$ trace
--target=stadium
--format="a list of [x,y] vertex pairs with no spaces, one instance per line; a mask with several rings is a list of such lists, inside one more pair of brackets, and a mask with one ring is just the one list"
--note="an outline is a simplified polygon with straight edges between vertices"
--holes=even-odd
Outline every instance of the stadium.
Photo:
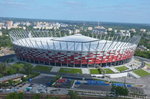
[[34,30],[30,31],[24,30],[19,30],[17,31],[11,31],[9,34],[14,47],[14,50],[18,59],[22,61],[30,62],[32,63],[49,65],[56,66],[78,67],[94,67],[103,66],[101,67],[108,66],[114,66],[123,64],[127,63],[131,60],[135,50],[141,37],[139,36],[133,36],[129,37],[125,36],[126,37],[113,35],[96,34],[92,33],[72,34],[66,34],[61,32],[41,30]]

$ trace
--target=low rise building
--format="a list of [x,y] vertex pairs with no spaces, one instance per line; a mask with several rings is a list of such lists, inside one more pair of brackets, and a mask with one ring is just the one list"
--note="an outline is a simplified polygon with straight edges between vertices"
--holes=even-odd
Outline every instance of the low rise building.
[[141,32],[146,32],[146,29],[140,29]]
[[93,30],[93,27],[88,27],[88,30]]
[[0,32],[0,36],[4,35],[3,34],[1,30]]
[[114,30],[111,28],[106,29],[111,32],[112,31]]
[[137,30],[133,28],[128,31],[135,33],[136,31]]
[[6,83],[10,80],[17,81],[21,81],[22,78],[27,76],[23,74],[12,74],[14,75],[5,76],[1,78],[0,79],[0,83]]
[[130,30],[120,30],[120,32],[116,32],[115,35],[124,36],[129,36],[130,38],[131,34],[129,31]]

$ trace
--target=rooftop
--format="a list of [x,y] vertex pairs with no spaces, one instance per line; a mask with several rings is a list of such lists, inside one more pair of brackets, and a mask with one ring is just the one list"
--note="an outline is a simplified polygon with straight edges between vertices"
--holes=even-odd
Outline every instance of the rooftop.
[[24,74],[12,74],[14,75],[5,76],[1,78],[0,77],[0,82],[4,82],[10,80],[18,78],[25,76]]
[[85,36],[81,34],[76,34],[68,36],[67,36],[54,39],[54,40],[65,41],[79,42],[86,42],[93,41],[97,41],[98,39],[93,38],[86,36]]

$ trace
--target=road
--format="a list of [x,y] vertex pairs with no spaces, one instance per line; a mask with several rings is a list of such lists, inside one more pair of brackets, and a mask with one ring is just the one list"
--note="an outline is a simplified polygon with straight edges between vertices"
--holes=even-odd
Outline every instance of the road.
[[10,58],[16,57],[15,56],[15,54],[9,54],[11,55],[0,56],[0,62],[3,62]]
[[145,61],[150,62],[150,59],[143,58],[138,56],[134,56],[135,59],[140,59],[141,61]]

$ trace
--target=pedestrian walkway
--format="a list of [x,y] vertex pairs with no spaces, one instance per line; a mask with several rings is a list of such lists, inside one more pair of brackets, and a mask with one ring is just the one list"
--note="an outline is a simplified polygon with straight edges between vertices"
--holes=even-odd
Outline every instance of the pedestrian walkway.
[[132,70],[132,67],[128,65],[124,65],[128,68],[130,69],[128,70]]
[[61,67],[56,67],[54,66],[51,70],[51,72],[59,72],[60,68]]
[[88,68],[82,68],[81,71],[82,69],[82,74],[90,74],[90,73]]
[[133,72],[131,71],[130,73],[129,71],[129,75],[135,78],[140,78],[140,76],[139,76]]
[[75,80],[74,83],[73,83],[71,88],[74,88],[75,84],[77,80]]
[[110,68],[113,72],[118,73],[119,71],[113,67],[110,67]]
[[142,69],[145,71],[149,73],[150,73],[150,70],[146,69]]

